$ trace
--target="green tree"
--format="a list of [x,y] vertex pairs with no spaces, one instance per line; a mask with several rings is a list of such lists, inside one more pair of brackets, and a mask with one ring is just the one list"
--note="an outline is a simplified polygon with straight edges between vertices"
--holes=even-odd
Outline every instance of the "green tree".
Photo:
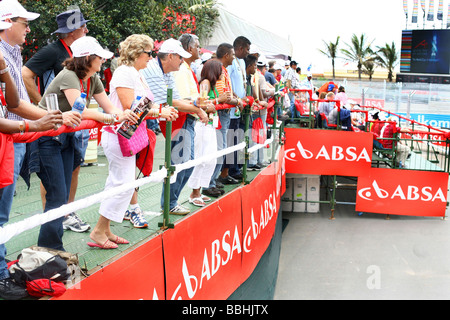
[[[197,34],[200,38],[210,36],[218,17],[218,13],[214,6],[218,0],[205,1],[201,0],[191,0],[187,1],[175,0],[58,0],[21,0],[22,5],[30,11],[40,13],[40,17],[31,23],[31,32],[23,49],[23,55],[26,62],[39,48],[56,39],[51,33],[57,29],[56,15],[76,5],[83,13],[84,17],[90,21],[88,25],[89,35],[95,37],[102,45],[107,47],[112,51],[117,50],[119,43],[132,34],[140,33],[147,34],[156,41],[163,41],[170,37],[178,38],[182,33],[190,32]],[[169,26],[170,19],[166,12],[170,12],[175,19]]]
[[323,41],[325,45],[326,49],[324,50],[319,49],[320,52],[330,58],[332,63],[333,81],[335,78],[335,59],[337,58],[338,46],[340,38],[339,36],[338,36],[335,43],[331,42],[327,43],[327,42],[323,40]]
[[393,71],[396,66],[398,63],[399,56],[399,52],[397,50],[394,42],[390,45],[387,42],[384,47],[376,47],[378,48],[377,55],[377,61],[380,65],[388,70],[388,78],[389,82],[393,82]]
[[361,76],[363,71],[363,66],[365,61],[372,60],[374,59],[374,54],[371,48],[373,42],[372,40],[369,44],[366,37],[364,33],[359,37],[353,34],[350,45],[346,43],[348,49],[341,49],[341,51],[344,55],[344,59],[355,62],[357,64],[359,80],[361,80]]
[[369,77],[369,81],[372,81],[372,78],[375,71],[376,64],[374,59],[370,59],[363,62],[363,73],[367,74]]

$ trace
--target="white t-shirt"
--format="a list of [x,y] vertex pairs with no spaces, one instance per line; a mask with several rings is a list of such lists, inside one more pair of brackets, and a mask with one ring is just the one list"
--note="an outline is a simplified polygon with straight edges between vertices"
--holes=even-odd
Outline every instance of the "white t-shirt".
[[140,72],[133,67],[129,66],[122,65],[116,69],[111,80],[110,85],[111,92],[109,97],[112,103],[119,109],[123,110],[123,107],[118,97],[116,89],[121,87],[122,88],[129,88],[134,90],[135,98],[139,96],[148,98],[152,101],[155,101],[152,93],[144,78],[142,76]]

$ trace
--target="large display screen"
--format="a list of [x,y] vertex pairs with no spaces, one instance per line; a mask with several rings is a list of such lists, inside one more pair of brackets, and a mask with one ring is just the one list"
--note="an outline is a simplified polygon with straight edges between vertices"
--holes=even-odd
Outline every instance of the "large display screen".
[[439,29],[435,30],[407,30],[403,31],[402,36],[401,65],[400,72],[405,73],[434,74],[450,74],[450,30]]

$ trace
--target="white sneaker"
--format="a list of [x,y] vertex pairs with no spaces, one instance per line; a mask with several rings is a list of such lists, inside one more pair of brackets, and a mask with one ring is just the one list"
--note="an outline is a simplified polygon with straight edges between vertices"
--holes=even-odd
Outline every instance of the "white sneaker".
[[85,232],[90,229],[90,225],[84,222],[74,213],[74,212],[65,217],[65,218],[63,222],[63,229],[66,230],[70,229],[69,230],[80,233]]
[[178,205],[174,207],[174,208],[170,210],[170,214],[177,215],[185,215],[190,213],[190,210],[180,205]]

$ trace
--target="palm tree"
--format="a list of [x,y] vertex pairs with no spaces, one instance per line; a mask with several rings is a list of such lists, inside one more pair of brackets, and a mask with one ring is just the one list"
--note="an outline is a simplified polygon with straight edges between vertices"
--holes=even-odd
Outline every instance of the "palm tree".
[[374,55],[372,49],[369,47],[373,44],[373,40],[367,45],[367,40],[365,34],[361,34],[359,38],[354,33],[351,39],[351,44],[346,44],[349,49],[341,49],[341,51],[344,55],[346,60],[352,61],[357,63],[358,72],[359,80],[361,80],[362,70],[365,61],[374,59]]
[[369,76],[369,81],[372,81],[372,78],[375,71],[376,64],[374,59],[370,59],[363,62],[363,68],[364,66],[363,72]]
[[393,70],[396,66],[398,63],[399,51],[398,53],[394,42],[393,41],[391,45],[390,46],[387,42],[384,47],[376,47],[378,48],[377,55],[377,61],[380,65],[388,70],[388,78],[389,82],[393,82]]
[[338,50],[337,50],[340,38],[339,36],[338,36],[335,43],[332,42],[328,43],[323,40],[324,43],[326,47],[326,50],[321,50],[319,49],[320,52],[325,55],[332,60],[332,64],[333,78],[334,81],[335,77],[335,58],[336,60]]

